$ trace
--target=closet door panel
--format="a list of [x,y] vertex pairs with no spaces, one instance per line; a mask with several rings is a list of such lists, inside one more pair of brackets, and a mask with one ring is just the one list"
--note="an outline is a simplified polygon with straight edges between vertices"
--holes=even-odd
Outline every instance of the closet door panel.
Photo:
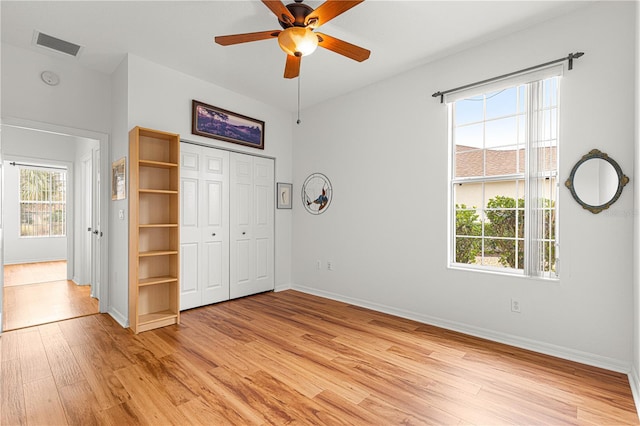
[[201,215],[204,222],[201,227],[201,235],[203,247],[203,263],[202,280],[204,284],[203,293],[203,304],[209,304],[229,299],[229,190],[228,170],[229,166],[229,152],[208,148],[203,148],[203,198]]
[[181,210],[181,247],[193,244],[197,249],[186,250],[182,256],[183,294],[181,309],[187,309],[229,299],[229,226],[228,199],[229,193],[228,182],[229,152],[183,143],[181,163],[182,189]]
[[223,279],[225,275],[224,271],[228,269],[228,265],[223,263],[224,259],[228,256],[223,256],[222,242],[207,242],[204,246],[206,262],[201,266],[205,268],[204,273],[204,286],[202,300],[203,305],[217,302],[229,299],[228,290],[228,286]]
[[200,267],[199,262],[199,243],[182,243],[180,257],[181,266],[180,273],[181,271],[180,310],[189,309],[201,305],[201,291],[199,287],[200,281],[198,277]]
[[275,281],[274,276],[274,166],[273,160],[255,157],[254,162],[254,212],[253,234],[255,251],[254,264],[254,288],[258,291],[273,290]]
[[180,245],[181,249],[180,262],[180,310],[189,309],[200,305],[202,289],[199,269],[200,263],[199,259],[200,253],[200,225],[199,204],[201,187],[199,178],[201,169],[200,160],[200,148],[192,145],[181,144],[180,159]]
[[231,266],[230,289],[231,298],[241,297],[247,295],[274,289],[273,265],[274,189],[274,171],[273,160],[241,154],[232,154],[231,159],[232,176],[230,205],[231,213],[231,242],[232,246],[230,262]]

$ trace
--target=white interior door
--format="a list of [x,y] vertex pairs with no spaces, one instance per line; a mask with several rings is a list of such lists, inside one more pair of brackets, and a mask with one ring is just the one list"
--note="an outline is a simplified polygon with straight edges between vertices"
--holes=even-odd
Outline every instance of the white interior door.
[[81,225],[79,228],[81,239],[79,273],[79,283],[82,284],[92,283],[92,263],[93,249],[92,245],[93,208],[93,172],[92,165],[93,161],[92,154],[82,159],[82,172],[80,185],[82,210]]
[[229,299],[229,203],[229,153],[225,151],[181,143],[181,202],[180,232],[181,250],[181,287],[180,310],[188,309]]
[[101,291],[101,280],[102,272],[101,267],[103,238],[101,199],[100,195],[102,190],[101,175],[101,155],[100,148],[93,149],[93,162],[92,166],[93,182],[91,201],[93,207],[91,216],[93,225],[92,240],[93,240],[91,254],[90,266],[91,270],[91,296],[100,299]]
[[235,298],[270,290],[274,287],[274,161],[270,159],[235,153],[231,153],[230,162],[231,179],[230,200],[230,297]]

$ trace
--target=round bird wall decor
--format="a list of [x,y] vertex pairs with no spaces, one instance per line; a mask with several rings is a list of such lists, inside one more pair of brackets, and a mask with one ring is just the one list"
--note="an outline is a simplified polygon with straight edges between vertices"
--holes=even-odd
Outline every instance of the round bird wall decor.
[[316,215],[323,213],[327,210],[331,202],[333,193],[331,184],[328,178],[323,173],[313,173],[307,177],[302,187],[302,201],[305,208],[309,213]]

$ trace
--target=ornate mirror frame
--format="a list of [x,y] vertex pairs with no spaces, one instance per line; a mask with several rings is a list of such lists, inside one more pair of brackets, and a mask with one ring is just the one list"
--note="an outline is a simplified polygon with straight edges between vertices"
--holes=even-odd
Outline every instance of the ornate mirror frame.
[[[594,214],[600,213],[602,211],[608,209],[611,205],[617,201],[620,196],[625,185],[629,182],[629,178],[624,175],[618,163],[606,154],[597,149],[593,149],[582,157],[574,166],[571,171],[569,178],[566,180],[565,185],[570,191],[574,199],[585,209]],[[607,161],[616,171],[618,178],[618,182],[617,191],[609,201],[603,204],[595,206],[585,203],[576,192],[574,184],[575,175],[581,165],[590,159],[601,159]]]

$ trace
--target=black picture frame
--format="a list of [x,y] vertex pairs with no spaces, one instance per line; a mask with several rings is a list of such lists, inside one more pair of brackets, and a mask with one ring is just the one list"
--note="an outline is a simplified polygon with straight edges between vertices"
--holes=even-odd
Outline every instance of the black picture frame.
[[264,149],[264,133],[265,125],[264,121],[259,120],[204,103],[196,100],[192,100],[192,133],[196,135],[202,136],[260,149]]

